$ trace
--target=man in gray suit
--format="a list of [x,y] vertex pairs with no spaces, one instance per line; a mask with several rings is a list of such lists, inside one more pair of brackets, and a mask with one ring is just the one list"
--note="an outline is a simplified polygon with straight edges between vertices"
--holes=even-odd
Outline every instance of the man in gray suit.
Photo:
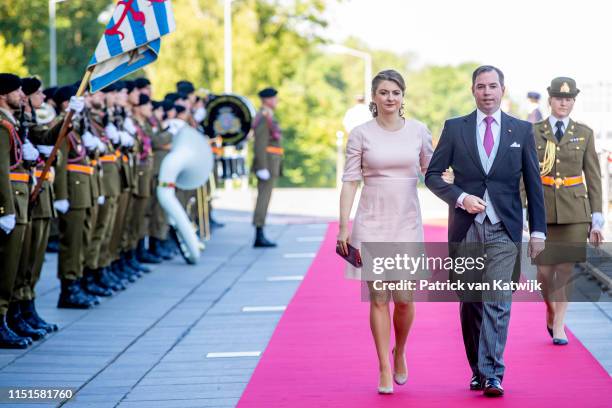
[[[528,200],[528,209],[531,237],[528,249],[529,256],[535,258],[544,248],[546,226],[542,187],[532,127],[530,123],[511,117],[500,110],[501,100],[505,92],[503,72],[492,66],[481,66],[474,71],[472,78],[472,92],[477,106],[477,110],[466,116],[447,120],[426,174],[425,184],[439,197],[449,204],[449,241],[451,249],[457,247],[459,254],[473,253],[472,249],[477,246],[486,258],[484,270],[469,276],[460,276],[461,280],[491,283],[495,281],[508,283],[519,278],[514,274],[522,239],[522,209],[519,186],[522,175]],[[466,354],[473,374],[470,383],[470,390],[482,390],[486,396],[502,396],[504,391],[501,385],[504,372],[503,353],[505,346],[510,315],[512,290],[482,292],[480,297],[474,297],[472,293],[461,293],[460,317]],[[449,166],[454,170],[454,184],[446,183],[441,176]]]

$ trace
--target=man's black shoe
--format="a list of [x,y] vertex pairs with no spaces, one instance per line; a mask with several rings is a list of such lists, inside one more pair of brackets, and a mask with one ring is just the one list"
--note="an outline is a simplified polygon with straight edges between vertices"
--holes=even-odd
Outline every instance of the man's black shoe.
[[504,392],[504,390],[501,385],[500,381],[494,378],[490,379],[487,379],[484,385],[484,395],[491,397],[498,397],[503,396]]

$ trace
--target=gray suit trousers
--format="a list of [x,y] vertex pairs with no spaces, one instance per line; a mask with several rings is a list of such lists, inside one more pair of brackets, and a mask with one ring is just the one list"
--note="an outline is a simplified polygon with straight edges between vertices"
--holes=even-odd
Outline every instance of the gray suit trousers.
[[[461,301],[460,306],[460,316],[465,349],[470,366],[474,375],[478,375],[484,379],[494,378],[502,381],[505,367],[503,359],[503,355],[506,342],[510,316],[512,294],[511,290],[505,291],[494,290],[482,292],[482,301]],[[470,281],[488,282],[493,289],[493,280],[510,283],[519,251],[519,246],[511,240],[502,223],[492,224],[487,216],[482,224],[474,221],[462,243],[482,245],[482,253],[486,258],[484,271],[466,280]]]

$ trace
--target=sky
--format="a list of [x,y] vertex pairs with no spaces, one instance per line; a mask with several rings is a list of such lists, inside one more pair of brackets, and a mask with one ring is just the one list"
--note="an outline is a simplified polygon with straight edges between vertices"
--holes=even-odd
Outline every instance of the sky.
[[[511,1],[489,0],[434,0],[424,1],[402,0],[346,0],[330,4],[328,17],[330,22],[327,34],[336,42],[351,36],[358,37],[370,46],[399,53],[408,52],[416,54],[418,67],[427,64],[457,64],[467,61],[496,65],[505,73],[507,93],[518,102],[523,102],[527,91],[533,90],[545,95],[551,79],[557,76],[570,76],[576,80],[579,88],[586,89],[602,81],[612,82],[612,2],[608,0],[515,0]],[[577,110],[580,100],[584,93],[577,100]]]

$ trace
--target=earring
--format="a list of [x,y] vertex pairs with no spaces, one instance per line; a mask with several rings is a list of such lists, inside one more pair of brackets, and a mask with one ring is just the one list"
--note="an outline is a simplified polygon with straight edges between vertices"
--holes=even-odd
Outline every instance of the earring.
[[372,113],[373,117],[376,117],[378,112],[377,111],[377,107],[375,103],[374,102],[370,102],[369,107],[370,112]]
[[404,118],[404,103],[402,103],[399,111],[399,116],[403,118]]

